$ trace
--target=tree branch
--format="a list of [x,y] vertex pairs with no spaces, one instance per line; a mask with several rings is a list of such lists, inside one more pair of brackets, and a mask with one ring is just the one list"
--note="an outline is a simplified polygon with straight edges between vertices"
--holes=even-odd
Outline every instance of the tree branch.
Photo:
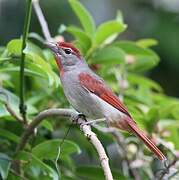
[[16,114],[16,113],[11,107],[7,101],[5,104],[5,106],[10,115],[15,118],[18,122],[22,124],[23,123],[23,119],[19,116]]
[[93,145],[98,153],[102,168],[104,172],[105,178],[107,180],[113,180],[112,174],[109,165],[108,158],[103,147],[101,143],[94,132],[91,131],[91,127],[90,126],[85,124],[85,119],[79,118],[76,122],[76,116],[77,118],[78,114],[76,111],[69,109],[47,109],[49,110],[45,110],[39,113],[34,119],[27,127],[27,128],[22,135],[21,138],[20,142],[17,147],[16,152],[17,153],[21,150],[23,150],[30,137],[33,133],[34,130],[40,123],[42,121],[46,118],[54,116],[68,117],[72,121],[74,122],[74,120],[79,127],[84,134],[89,140]]
[[39,4],[39,0],[34,0],[32,1],[34,9],[38,19],[41,26],[42,31],[44,36],[46,40],[50,42],[50,41],[54,41],[53,40],[50,33],[48,26],[48,25],[42,12],[42,10]]
[[109,161],[104,149],[101,143],[94,132],[91,131],[91,127],[90,126],[85,124],[85,120],[83,119],[79,119],[78,121],[78,125],[80,125],[80,128],[81,130],[87,138],[88,138],[95,148],[97,150],[101,164],[101,165],[103,169],[106,180],[113,180],[112,174],[109,166],[109,162],[107,161]]

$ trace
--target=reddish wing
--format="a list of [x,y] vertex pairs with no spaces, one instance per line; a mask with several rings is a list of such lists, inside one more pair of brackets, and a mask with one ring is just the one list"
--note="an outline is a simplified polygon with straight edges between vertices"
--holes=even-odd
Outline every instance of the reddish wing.
[[80,82],[83,87],[87,89],[91,92],[98,96],[105,101],[120,111],[124,113],[130,117],[131,117],[127,109],[122,103],[117,96],[113,93],[111,89],[106,86],[103,82],[104,81],[98,80],[94,78],[90,75],[86,73],[80,73],[79,78]]
[[142,140],[148,147],[151,151],[157,155],[160,160],[166,160],[166,158],[163,154],[149,138],[138,128],[136,124],[131,117],[126,108],[121,102],[116,95],[112,92],[110,88],[109,88],[104,84],[102,80],[98,80],[86,73],[82,73],[79,75],[79,79],[82,86],[87,89],[91,92],[95,94],[105,101],[110,104],[114,107],[120,111],[124,113],[129,117],[125,119],[125,123],[128,125],[129,129],[128,128],[125,130],[132,132]]

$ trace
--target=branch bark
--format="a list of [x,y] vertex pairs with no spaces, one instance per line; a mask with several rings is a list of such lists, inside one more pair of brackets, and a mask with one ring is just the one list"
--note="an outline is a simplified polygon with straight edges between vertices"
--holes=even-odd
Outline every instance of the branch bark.
[[50,41],[54,41],[53,40],[50,33],[47,22],[46,21],[41,8],[39,4],[39,0],[34,0],[32,1],[34,9],[38,19],[41,26],[42,31],[44,36],[46,40],[50,42]]
[[20,116],[19,117],[16,113],[11,107],[7,101],[5,104],[5,106],[10,115],[16,119],[19,123],[23,124],[23,120]]
[[40,123],[42,121],[46,118],[56,116],[66,117],[70,118],[70,120],[74,122],[74,120],[79,127],[84,134],[89,140],[95,148],[99,156],[100,161],[102,169],[103,169],[105,177],[106,180],[113,180],[112,174],[109,165],[108,158],[103,147],[101,143],[94,132],[92,132],[90,125],[86,125],[85,123],[86,123],[85,119],[83,119],[80,117],[76,122],[76,116],[77,118],[78,114],[76,111],[69,109],[47,109],[49,110],[45,110],[39,113],[34,119],[27,127],[27,128],[24,132],[21,137],[20,143],[18,145],[16,150],[16,154],[20,151],[24,149],[26,144],[28,141],[31,135],[33,134],[34,130]]

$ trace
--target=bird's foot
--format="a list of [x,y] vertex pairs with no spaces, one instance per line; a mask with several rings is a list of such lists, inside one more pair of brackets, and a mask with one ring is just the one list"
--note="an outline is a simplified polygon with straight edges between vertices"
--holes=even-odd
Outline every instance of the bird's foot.
[[79,124],[79,119],[83,119],[86,123],[87,121],[85,115],[81,113],[78,114],[71,117],[73,123],[75,124]]

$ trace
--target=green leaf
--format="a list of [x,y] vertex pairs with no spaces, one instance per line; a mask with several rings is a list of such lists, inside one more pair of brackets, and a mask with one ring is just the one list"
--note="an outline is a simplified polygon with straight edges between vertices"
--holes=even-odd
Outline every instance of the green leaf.
[[146,129],[145,113],[146,112],[142,109],[146,107],[143,104],[142,107],[140,103],[135,101],[136,100],[131,99],[128,97],[126,97],[124,103],[127,104],[128,109],[130,113],[134,119],[135,121],[141,129]]
[[40,93],[41,89],[40,91],[36,91],[38,94],[38,96],[31,96],[25,101],[28,103],[32,105],[34,105],[38,103],[43,101],[43,100],[46,96],[46,94],[44,93]]
[[0,49],[2,52],[2,54],[0,54],[0,58],[4,58],[8,57],[9,54],[7,48],[3,47],[2,50],[0,47]]
[[74,36],[77,41],[79,42],[82,47],[82,50],[84,53],[85,54],[91,46],[92,43],[90,38],[87,34],[77,27],[73,26],[68,26],[70,27],[67,27],[66,31]]
[[95,29],[95,25],[94,21],[92,17],[82,4],[79,1],[75,0],[69,0],[70,5],[75,13],[76,15],[79,19],[86,33],[92,37],[94,35]]
[[149,47],[158,45],[158,41],[154,39],[143,39],[136,41],[136,44],[141,47],[144,48],[149,48]]
[[7,130],[3,129],[0,128],[0,137],[4,137],[16,143],[19,143],[20,137],[19,137],[15,134]]
[[128,81],[133,85],[144,86],[152,90],[155,90],[159,92],[163,92],[163,90],[161,86],[156,82],[146,77],[136,74],[132,73],[128,73]]
[[[20,56],[21,54],[22,40],[20,39],[14,39],[12,40],[7,44],[7,48],[9,52],[10,53],[15,55]],[[39,56],[43,57],[43,53],[41,49],[36,45],[28,41],[27,44],[26,48],[24,49],[28,49],[28,51],[32,52],[39,55]]]
[[[39,144],[32,149],[32,153],[36,156],[41,159],[55,159],[57,156],[59,150],[59,146],[60,146],[62,140],[54,139],[53,140],[49,140]],[[67,140],[66,139],[63,143],[63,147],[61,151],[60,157],[62,157],[66,155],[69,155],[73,153],[80,153],[81,151],[78,145],[71,141]]]
[[135,43],[131,41],[117,41],[119,42],[115,42],[114,45],[124,50],[126,53],[134,55],[147,55],[149,54],[147,50],[146,52],[146,49],[142,48]]
[[146,116],[145,120],[146,118],[145,124],[148,131],[148,132],[152,132],[155,127],[157,122],[158,122],[159,118],[159,108],[158,106],[154,106],[151,108],[150,109],[146,115]]
[[16,55],[16,56],[20,56],[21,54],[22,44],[22,40],[20,39],[14,39],[12,40],[7,44],[7,48],[10,53]]
[[125,59],[125,55],[124,51],[123,51],[120,49],[116,47],[108,46],[110,47],[106,47],[102,49],[98,50],[92,59],[93,59],[93,62],[91,63],[109,64],[119,64],[123,63]]
[[39,42],[44,43],[45,40],[37,33],[33,32],[32,32],[28,34],[28,37],[31,38],[38,40]]
[[179,120],[171,119],[160,119],[160,121],[158,123],[159,127],[161,127],[161,129],[176,128],[178,129],[179,127]]
[[129,71],[136,72],[142,72],[152,68],[158,64],[159,62],[159,58],[157,54],[153,51],[149,49],[142,48],[136,44],[132,42],[128,41],[122,41],[114,43],[115,46],[120,48],[125,51],[127,55],[126,57],[126,61],[128,61],[127,59],[130,55],[130,60],[132,57],[133,61],[132,62],[128,64],[128,67]]
[[[39,72],[41,72],[43,71],[42,75],[44,75],[45,74],[47,76],[49,83],[50,86],[55,85],[53,86],[58,87],[60,83],[60,81],[57,75],[53,71],[49,63],[46,62],[44,58],[43,52],[39,47],[34,44],[30,42],[28,42],[26,48],[25,47],[24,52],[26,55],[26,61],[29,60],[31,60],[34,64],[33,66],[31,63],[30,67],[32,67],[36,66]],[[15,40],[12,40],[8,43],[7,48],[9,52],[9,53],[21,56],[21,52],[22,40],[18,39],[13,39]],[[25,63],[28,65],[28,62]],[[32,71],[31,72],[32,74]],[[37,73],[36,74],[37,76]]]
[[29,167],[29,168],[33,166],[41,167],[39,168],[47,173],[46,175],[50,177],[50,179],[54,180],[58,180],[59,178],[57,173],[56,172],[56,171],[46,164],[33,154],[28,152],[22,151],[21,152],[20,151],[16,157],[16,159],[22,160],[25,161],[30,162]]
[[0,58],[0,62],[3,62],[12,60],[12,57],[2,57],[4,58]]
[[8,116],[9,115],[3,103],[0,102],[0,118],[6,116]]
[[173,108],[172,107],[172,112],[171,112],[174,118],[179,120],[179,109],[178,105],[176,106]]
[[50,86],[55,85],[55,87],[59,87],[58,86],[60,83],[60,81],[57,75],[55,75],[57,74],[53,72],[49,64],[49,63],[46,62],[40,55],[35,53],[35,52],[32,51],[33,47],[33,46],[30,45],[26,47],[24,51],[24,53],[28,56],[26,57],[33,61],[34,64],[40,68],[43,69],[43,70],[46,74],[48,78],[49,84]]
[[56,67],[56,64],[54,56],[51,50],[49,49],[44,49],[43,52],[43,54],[48,63],[55,67]]
[[172,115],[174,115],[173,113],[173,109],[175,113],[175,109],[178,108],[179,104],[179,102],[175,102],[169,101],[171,102],[164,101],[167,103],[165,104],[161,104],[160,107],[160,117],[163,118],[168,118]]
[[11,159],[5,154],[4,153],[0,153],[0,177],[2,177],[2,179],[6,179],[8,175],[11,163]]
[[39,124],[44,127],[50,131],[53,132],[53,130],[54,130],[52,125],[49,121],[45,120],[41,122],[43,123]]
[[58,33],[61,34],[65,32],[67,28],[66,25],[62,24],[61,24],[58,29]]
[[41,48],[33,43],[29,41],[28,40],[26,48],[24,49],[24,53],[28,52],[32,52],[37,55],[44,59],[43,52]]
[[[7,94],[9,100],[9,104],[10,104],[12,109],[18,114],[19,110],[19,97],[16,96],[16,95],[9,91],[5,89],[0,88],[0,97],[0,101],[5,102],[7,101],[7,99],[5,95],[4,94]],[[26,104],[28,108],[28,114],[32,114],[37,113],[37,109],[33,106],[30,104],[28,103]],[[8,110],[4,109],[6,113],[3,113],[3,116],[10,116],[10,114],[6,111]],[[3,92],[3,94],[2,94],[1,92]]]
[[4,46],[0,46],[0,57],[1,57],[6,49]]
[[[144,105],[144,107],[140,107],[140,109],[141,109],[145,112],[146,112],[146,108],[148,111],[148,106],[152,106],[153,105],[153,101],[151,97],[150,96],[150,91],[146,88],[142,88],[144,87],[140,86],[139,89],[135,90],[136,89],[132,89],[130,88],[125,91],[125,95],[133,101],[142,105]],[[147,107],[146,106],[147,104]]]
[[64,175],[62,175],[61,180],[76,180],[76,178],[75,177],[71,177]]
[[[95,36],[95,41],[97,45],[111,43],[114,39],[113,37],[116,37],[117,35],[125,30],[127,26],[120,21],[114,20],[110,21],[109,21],[102,24],[97,28]],[[112,41],[111,40],[112,38]]]
[[[79,166],[78,168],[77,166],[76,173],[79,177],[82,177],[86,179],[87,180],[100,180],[105,179],[103,169],[102,171],[101,167],[93,166]],[[116,171],[112,170],[112,172],[114,179],[118,180],[120,179],[127,180],[127,178],[120,174],[119,171]]]
[[[24,69],[25,75],[34,77],[35,76],[41,77],[42,78],[46,78],[44,75],[32,70],[24,68],[26,69]],[[6,68],[2,68],[1,67],[0,72],[15,72],[19,73],[19,67],[8,67]]]
[[177,126],[173,127],[169,126],[171,127],[166,128],[169,130],[170,134],[170,136],[166,138],[167,140],[173,142],[175,146],[176,149],[179,150],[179,143],[178,139],[179,135],[179,131]]

